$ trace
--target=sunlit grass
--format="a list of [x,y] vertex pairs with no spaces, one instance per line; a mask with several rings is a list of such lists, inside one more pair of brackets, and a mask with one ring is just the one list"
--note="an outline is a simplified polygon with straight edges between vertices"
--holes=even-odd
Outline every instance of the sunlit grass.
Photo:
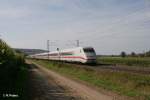
[[84,81],[99,88],[104,88],[104,89],[113,91],[121,95],[124,95],[132,97],[141,97],[146,99],[144,100],[148,100],[148,99],[150,96],[150,75],[135,74],[124,72],[117,72],[105,70],[101,69],[103,70],[96,71],[86,68],[87,69],[73,66],[61,63],[55,62],[46,61],[42,61],[38,60],[39,61],[35,61],[35,62],[48,68],[70,77]]
[[140,57],[123,57],[125,58],[119,57],[98,57],[98,61],[99,63],[112,64],[124,65],[133,66],[148,67],[150,67],[150,57],[142,57],[144,58]]

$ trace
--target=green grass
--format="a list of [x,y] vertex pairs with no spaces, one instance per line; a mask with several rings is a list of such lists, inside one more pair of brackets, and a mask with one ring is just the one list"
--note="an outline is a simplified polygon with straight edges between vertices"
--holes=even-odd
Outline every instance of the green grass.
[[44,61],[39,60],[37,61],[35,60],[33,61],[39,64],[55,71],[67,76],[71,77],[75,79],[81,80],[87,82],[87,83],[97,87],[98,88],[102,88],[108,90],[110,90],[117,93],[117,94],[124,95],[131,97],[138,98],[143,98],[143,100],[150,100],[150,75],[135,74],[124,72],[115,72],[102,69],[98,71],[95,71],[91,69],[86,68],[82,68],[73,66],[66,64],[56,62]]
[[104,64],[102,63],[107,64],[123,65],[134,66],[146,67],[150,67],[150,57],[142,57],[144,58],[138,57],[123,57],[125,58],[119,57],[98,57],[98,62]]

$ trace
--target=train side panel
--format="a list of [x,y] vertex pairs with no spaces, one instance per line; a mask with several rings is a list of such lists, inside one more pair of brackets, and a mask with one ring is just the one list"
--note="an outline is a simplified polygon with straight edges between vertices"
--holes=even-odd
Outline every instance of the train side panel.
[[57,60],[70,62],[74,62],[87,63],[95,63],[96,61],[96,54],[93,48],[89,47],[91,48],[87,47],[89,48],[77,47],[79,48],[69,49],[58,51],[48,53],[44,53],[33,55],[31,55],[31,58],[42,59]]
[[65,50],[61,51],[61,60],[65,61],[74,62],[79,62],[84,63],[85,61],[84,57],[84,53],[82,52],[82,48],[75,48],[77,49],[73,49]]

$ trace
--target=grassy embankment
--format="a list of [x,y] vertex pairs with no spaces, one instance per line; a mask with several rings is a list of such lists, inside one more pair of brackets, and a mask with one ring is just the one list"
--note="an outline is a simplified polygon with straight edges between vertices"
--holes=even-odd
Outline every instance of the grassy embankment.
[[150,67],[150,57],[123,57],[125,58],[121,57],[98,57],[98,62],[104,64],[102,63],[106,64],[121,65],[133,66],[146,67]]
[[23,55],[17,53],[7,45],[4,41],[0,40],[0,100],[18,100],[25,100],[27,99],[26,92],[27,94],[26,90],[27,74],[28,74],[26,66],[24,62],[24,58]]
[[87,69],[83,68],[77,67],[62,63],[48,61],[36,60],[32,60],[35,62],[50,69],[60,73],[67,76],[71,77],[75,79],[81,80],[86,82],[97,87],[98,88],[103,88],[107,90],[110,90],[118,94],[127,96],[132,97],[136,99],[145,100],[150,100],[150,75],[135,74],[124,72],[118,72],[110,71],[102,69],[98,71],[96,71],[86,68]]

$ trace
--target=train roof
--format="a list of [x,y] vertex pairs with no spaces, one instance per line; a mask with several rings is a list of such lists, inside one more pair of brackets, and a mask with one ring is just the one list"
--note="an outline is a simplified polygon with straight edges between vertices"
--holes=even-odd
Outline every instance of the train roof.
[[[67,51],[66,52],[68,51],[81,49],[88,49],[89,48],[90,49],[94,47],[74,47],[76,48],[64,49],[59,51],[63,52]],[[48,54],[48,53],[48,52],[45,52],[46,53],[42,53],[31,55],[30,56],[43,55],[44,55]],[[49,53],[50,54],[53,53],[58,53],[58,51],[51,51],[53,52],[49,52]]]

